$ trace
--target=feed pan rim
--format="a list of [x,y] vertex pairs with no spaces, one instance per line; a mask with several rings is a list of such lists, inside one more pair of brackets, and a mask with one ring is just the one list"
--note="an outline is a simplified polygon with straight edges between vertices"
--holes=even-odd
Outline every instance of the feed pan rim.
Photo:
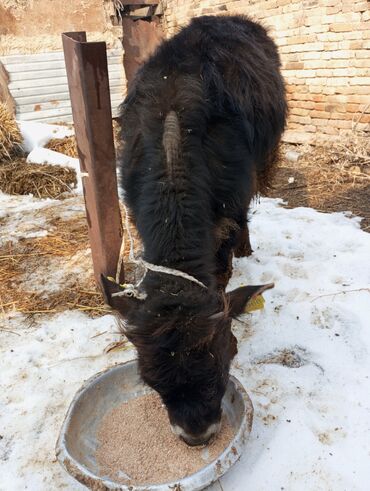
[[98,380],[109,372],[113,372],[129,365],[137,365],[137,359],[133,359],[98,372],[84,382],[72,399],[62,425],[55,449],[57,459],[62,467],[74,478],[89,488],[94,490],[139,491],[164,491],[180,489],[186,491],[200,491],[226,473],[240,457],[250,433],[253,419],[253,405],[242,383],[235,376],[230,375],[228,384],[232,383],[236,392],[242,397],[244,409],[238,429],[229,444],[218,457],[194,473],[181,479],[160,483],[135,485],[118,483],[112,479],[99,476],[90,470],[70,454],[66,442],[68,427],[76,405],[84,393]]

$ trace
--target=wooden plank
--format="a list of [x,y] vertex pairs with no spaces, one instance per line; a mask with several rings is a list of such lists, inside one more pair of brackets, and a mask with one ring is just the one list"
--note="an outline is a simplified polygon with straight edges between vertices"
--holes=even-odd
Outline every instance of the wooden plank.
[[[12,94],[15,89],[25,89],[29,88],[34,90],[37,89],[37,93],[39,93],[39,88],[45,87],[52,88],[52,91],[61,92],[61,86],[67,87],[67,77],[65,76],[63,77],[55,77],[42,79],[20,80],[13,82],[9,82],[9,88]],[[119,80],[113,80],[114,85],[118,85],[119,83],[123,84],[123,79]]]
[[[41,70],[21,72],[9,72],[10,74],[11,83],[18,81],[34,80],[47,79],[45,78],[51,79],[63,77],[66,77],[66,72],[64,68],[54,69],[47,69]],[[109,66],[109,76],[112,77],[118,72],[122,71],[122,66],[117,64]]]
[[[51,91],[47,88],[44,88],[44,94],[38,91],[36,95],[34,89],[26,89],[21,92],[21,89],[18,90],[17,95],[17,104],[20,106],[24,104],[41,103],[58,100],[62,100],[69,99],[68,85],[66,85],[65,90],[61,92],[57,92]],[[114,84],[110,89],[111,96],[124,97],[123,90],[123,85],[118,80],[110,83]]]
[[[67,108],[71,109],[71,104],[69,94],[62,94],[66,97],[63,99],[60,97],[54,100],[47,100],[42,103],[38,97],[38,102],[36,105],[33,101],[28,104],[24,104],[20,105],[17,109],[17,114],[31,113],[45,111],[51,111],[56,110],[62,108]],[[124,100],[120,94],[110,94],[110,98],[112,106],[118,104]]]
[[[63,51],[55,51],[51,52],[33,54],[9,55],[1,56],[0,59],[5,65],[23,63],[26,57],[30,62],[50,61],[57,60],[64,60],[64,56]],[[115,56],[121,56],[122,52],[121,48],[114,48],[106,51],[108,58]]]
[[39,102],[36,104],[33,103],[29,104],[24,104],[17,107],[17,115],[21,115],[21,114],[38,112],[40,113],[43,111],[51,111],[63,108],[67,108],[71,111],[71,103],[69,97],[64,100],[60,99],[52,101],[48,101],[43,103]]
[[51,79],[49,78],[44,79],[40,79],[36,81],[32,80],[31,81],[27,80],[19,80],[14,82],[10,82],[9,87],[10,90],[13,91],[13,89],[31,88],[48,87],[55,87],[55,89],[59,91],[58,86],[65,85],[67,84],[67,77],[66,76],[62,77],[56,77]]
[[124,37],[123,36],[124,58],[124,65],[127,82],[129,86],[141,64],[151,55],[164,36],[158,18],[156,18],[150,22],[139,20],[136,21],[128,17],[123,17],[122,21]]
[[[71,108],[69,107],[66,107],[62,108],[57,108],[52,110],[38,111],[37,112],[37,120],[41,120],[45,119],[49,117],[55,117],[63,115],[71,115]],[[33,121],[35,120],[35,116],[34,112],[27,112],[25,113],[17,114],[17,119],[21,121]]]
[[[63,53],[58,51],[34,55],[11,55],[5,58],[10,63],[5,66],[9,71],[9,90],[15,101],[16,117],[23,120],[46,121],[63,118],[72,121],[71,107],[69,103],[69,94],[64,59],[58,59]],[[119,104],[123,101],[125,89],[123,59],[123,49],[108,50],[108,73],[111,90],[111,102],[115,114],[117,114]],[[60,109],[69,107],[69,114]]]
[[[64,60],[58,60],[58,61],[26,62],[19,64],[7,64],[8,70],[10,74],[30,72],[36,72],[46,70],[54,70],[61,69],[65,72],[65,65]],[[113,69],[119,69],[116,67],[122,67],[122,52],[120,57],[116,56],[108,59],[108,68],[110,72]]]
[[140,6],[134,7],[136,6],[131,6],[130,10],[127,12],[125,12],[125,16],[130,16],[128,17],[138,19],[143,18],[147,18],[155,16],[159,16],[163,15],[163,9],[161,5],[153,5],[151,6]]
[[[83,186],[89,235],[96,282],[101,286],[101,274],[115,277],[122,239],[122,225],[119,206],[114,143],[113,142],[112,117],[110,99],[106,47],[105,43],[86,43],[86,33],[66,33],[62,35],[75,132],[80,163],[81,172],[87,174],[83,179]],[[119,280],[124,281],[122,267],[122,274]]]

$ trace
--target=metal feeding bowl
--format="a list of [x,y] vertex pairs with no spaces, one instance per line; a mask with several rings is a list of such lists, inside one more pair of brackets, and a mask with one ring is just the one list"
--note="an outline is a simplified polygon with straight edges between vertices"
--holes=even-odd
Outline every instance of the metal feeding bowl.
[[239,458],[243,450],[251,429],[253,416],[253,406],[244,388],[236,378],[231,376],[223,401],[223,411],[234,430],[235,434],[234,438],[221,454],[213,461],[198,471],[182,479],[165,483],[155,483],[148,485],[135,485],[118,483],[106,476],[102,475],[95,457],[98,446],[97,431],[105,414],[117,406],[126,401],[152,392],[142,381],[139,374],[137,361],[132,361],[111,368],[94,376],[85,383],[75,396],[70,406],[63,424],[56,447],[56,455],[61,465],[77,480],[94,491],[103,490],[138,491],[167,491],[171,490],[196,491],[203,489],[223,475]]

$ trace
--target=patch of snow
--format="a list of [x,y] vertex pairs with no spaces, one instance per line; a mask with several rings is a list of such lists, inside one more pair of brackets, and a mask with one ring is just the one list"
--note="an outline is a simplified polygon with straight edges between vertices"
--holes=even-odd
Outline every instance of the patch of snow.
[[74,217],[78,214],[85,214],[85,210],[82,196],[73,197],[63,200],[37,199],[30,195],[23,196],[17,195],[13,196],[0,192],[0,214],[1,224],[0,247],[9,242],[16,242],[21,239],[46,236],[52,227],[49,223],[52,219],[57,218],[68,219]]
[[1,227],[0,246],[4,245],[7,242],[15,242],[22,238],[26,238],[39,237],[47,235],[45,215],[43,210],[55,204],[56,200],[47,199],[43,200],[36,199],[31,196],[10,196],[0,191],[0,219],[2,219]]
[[[370,453],[369,425],[370,417],[370,327],[369,323],[370,279],[370,235],[359,229],[359,219],[347,218],[341,213],[325,214],[306,208],[282,209],[276,200],[263,199],[255,211],[251,223],[252,245],[256,250],[251,257],[234,260],[235,273],[231,281],[230,289],[244,283],[256,284],[274,281],[276,286],[264,294],[266,302],[264,310],[242,318],[249,326],[236,322],[234,327],[239,340],[239,353],[234,363],[233,373],[241,379],[250,395],[255,406],[255,417],[251,436],[244,454],[236,467],[221,479],[223,491],[266,490],[367,490],[370,477],[369,457]],[[290,352],[292,363],[285,364],[286,354]],[[220,491],[216,483],[211,490]]]
[[[370,327],[369,322],[370,236],[359,228],[360,219],[348,217],[341,213],[325,214],[306,208],[286,209],[281,206],[281,200],[263,199],[253,211],[250,226],[254,254],[250,258],[235,259],[230,289],[243,284],[258,284],[274,281],[276,286],[263,294],[266,301],[264,310],[245,315],[233,325],[239,341],[239,351],[231,370],[244,384],[254,404],[255,412],[252,432],[241,460],[221,479],[223,491],[308,490],[367,491],[370,480],[369,454],[370,388]],[[0,489],[43,491],[64,489],[70,491],[83,490],[82,486],[61,469],[55,458],[54,445],[69,402],[86,378],[118,361],[122,362],[134,356],[134,351],[103,354],[104,347],[114,340],[116,329],[112,315],[93,320],[77,312],[67,312],[44,321],[38,329],[27,328],[27,320],[19,315],[11,319],[10,332],[0,332],[2,386],[0,416],[1,436]],[[220,491],[220,484],[216,483],[209,490]]]
[[25,152],[29,153],[35,148],[44,146],[52,139],[56,138],[61,139],[74,134],[74,130],[67,127],[36,122],[28,121],[17,121],[21,133],[23,138],[23,147]]
[[93,268],[90,247],[85,250],[79,251],[71,257],[50,257],[46,256],[42,257],[42,267],[40,267],[40,258],[35,257],[34,265],[24,272],[19,281],[17,287],[21,290],[29,292],[47,295],[61,290],[63,291],[76,285],[76,281],[83,283],[91,274]]
[[57,165],[71,168],[75,170],[76,172],[79,171],[79,159],[68,156],[59,152],[54,151],[48,148],[36,147],[29,154],[27,158],[27,163],[44,164]]
[[96,319],[91,319],[79,312],[66,312],[44,321],[37,329],[21,329],[21,317],[13,319],[12,332],[0,332],[2,389],[0,395],[0,490],[14,491],[27,489],[41,491],[61,489],[81,490],[85,488],[69,477],[56,461],[55,454],[55,445],[63,419],[72,397],[82,383],[96,373],[119,362],[125,361],[135,356],[133,351],[104,354],[104,348],[111,342],[119,339],[114,317],[109,315]]

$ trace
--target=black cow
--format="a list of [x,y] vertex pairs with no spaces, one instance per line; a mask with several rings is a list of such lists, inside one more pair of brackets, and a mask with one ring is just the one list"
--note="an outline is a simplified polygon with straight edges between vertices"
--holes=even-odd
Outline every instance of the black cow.
[[172,428],[190,444],[203,444],[218,430],[221,414],[221,402],[228,380],[231,359],[236,352],[235,339],[231,332],[231,319],[241,314],[250,298],[267,287],[247,286],[225,294],[225,287],[230,276],[232,254],[242,256],[251,254],[247,224],[247,212],[252,197],[266,184],[275,160],[279,141],[285,125],[287,107],[277,48],[264,28],[243,16],[206,16],[195,19],[170,40],[164,41],[139,71],[123,104],[121,117],[123,149],[121,160],[122,185],[126,201],[144,246],[144,258],[147,262],[186,273],[204,285],[171,273],[149,270],[136,292],[123,290],[121,296],[113,295],[122,289],[117,285],[104,279],[106,296],[110,305],[126,318],[126,333],[137,349],[142,379],[159,393],[167,409]]

